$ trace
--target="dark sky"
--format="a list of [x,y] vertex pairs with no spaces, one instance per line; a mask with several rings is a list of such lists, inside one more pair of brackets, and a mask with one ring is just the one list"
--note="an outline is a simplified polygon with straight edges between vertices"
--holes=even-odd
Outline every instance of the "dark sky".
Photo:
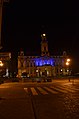
[[43,1],[31,1],[27,2],[27,0],[12,0],[8,3],[10,4],[4,4],[3,11],[2,38],[3,39],[2,41],[3,49],[7,50],[5,51],[10,51],[15,54],[21,49],[19,48],[23,48],[26,54],[29,55],[40,55],[40,47],[41,37],[41,33],[45,32],[47,35],[47,37],[49,45],[49,50],[51,55],[62,55],[62,52],[65,50],[70,57],[72,57],[72,63],[75,62],[76,66],[78,66],[79,58],[79,12],[78,3],[77,3],[73,1],[52,1],[54,2],[47,1],[49,2]]

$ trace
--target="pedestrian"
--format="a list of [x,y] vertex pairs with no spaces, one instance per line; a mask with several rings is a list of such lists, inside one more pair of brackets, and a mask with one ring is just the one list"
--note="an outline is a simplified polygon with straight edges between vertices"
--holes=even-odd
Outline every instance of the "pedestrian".
[[69,78],[69,83],[70,81],[70,76]]

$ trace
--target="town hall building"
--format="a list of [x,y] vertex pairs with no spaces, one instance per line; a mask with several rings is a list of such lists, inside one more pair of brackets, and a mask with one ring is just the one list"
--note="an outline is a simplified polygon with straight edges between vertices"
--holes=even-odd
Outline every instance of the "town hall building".
[[64,75],[68,75],[70,71],[69,70],[69,64],[70,60],[65,51],[62,54],[62,56],[51,56],[48,49],[48,40],[47,42],[46,34],[42,34],[41,37],[41,55],[39,56],[26,56],[24,55],[24,51],[21,50],[19,53],[18,58],[18,77],[26,76],[27,77],[42,77],[46,76],[47,77],[52,77]]

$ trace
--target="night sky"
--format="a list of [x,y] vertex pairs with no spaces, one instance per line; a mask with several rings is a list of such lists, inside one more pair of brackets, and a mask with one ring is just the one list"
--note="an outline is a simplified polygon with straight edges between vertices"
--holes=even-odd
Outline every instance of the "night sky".
[[11,0],[8,4],[4,4],[3,10],[3,14],[2,33],[2,42],[3,50],[12,52],[14,56],[16,56],[22,47],[25,52],[25,54],[30,55],[40,55],[40,51],[41,33],[46,33],[47,35],[48,43],[49,47],[49,51],[51,55],[62,55],[63,51],[67,51],[67,53],[72,59],[72,64],[75,69],[75,70],[79,71],[79,11],[78,4],[73,1],[65,1],[67,2],[61,1],[48,2],[44,1],[41,2],[37,1],[38,2],[31,1],[27,2],[26,0]]

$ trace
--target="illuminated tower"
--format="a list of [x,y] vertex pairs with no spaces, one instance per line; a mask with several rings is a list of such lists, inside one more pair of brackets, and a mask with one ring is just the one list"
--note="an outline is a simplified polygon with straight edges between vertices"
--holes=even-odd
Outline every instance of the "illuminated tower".
[[8,2],[10,0],[0,0],[0,50],[2,48],[1,43],[1,35],[2,23],[2,12],[3,4],[4,2]]
[[49,56],[48,47],[48,42],[46,38],[46,34],[42,34],[41,37],[42,37],[41,46],[41,56]]

